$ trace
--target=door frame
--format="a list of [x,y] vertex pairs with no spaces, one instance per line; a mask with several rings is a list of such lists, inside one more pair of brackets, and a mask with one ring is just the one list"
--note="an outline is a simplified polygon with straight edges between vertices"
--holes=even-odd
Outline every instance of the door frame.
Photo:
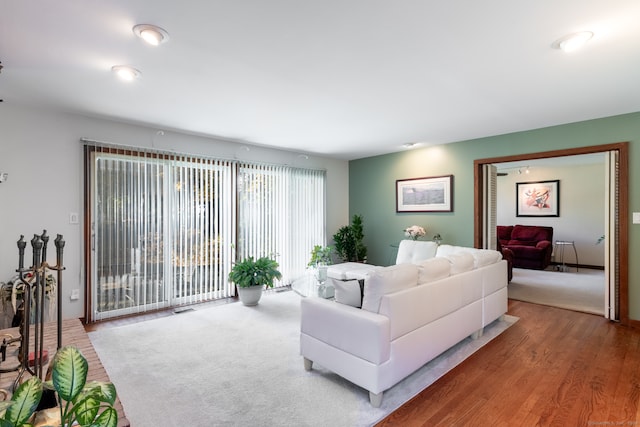
[[628,194],[629,190],[628,155],[628,141],[608,144],[533,153],[528,153],[474,160],[474,247],[483,248],[483,236],[482,227],[485,213],[483,207],[484,203],[483,180],[483,165],[487,164],[540,159],[615,151],[619,152],[619,193],[618,204],[619,226],[619,235],[611,249],[617,251],[620,266],[619,279],[620,323],[626,325],[630,324],[629,311],[628,278],[629,260],[628,255],[629,205]]

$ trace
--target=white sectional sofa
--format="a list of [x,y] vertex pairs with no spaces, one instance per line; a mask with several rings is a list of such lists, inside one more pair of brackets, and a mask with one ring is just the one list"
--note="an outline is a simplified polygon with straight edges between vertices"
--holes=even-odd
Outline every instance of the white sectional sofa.
[[[351,271],[345,265],[338,265],[331,274],[340,278],[334,281],[336,292],[336,301],[317,298],[304,298],[301,303],[301,332],[300,347],[305,369],[311,370],[314,362],[334,372],[369,391],[372,407],[380,406],[385,391],[446,350],[468,336],[479,337],[486,326],[507,312],[507,264],[498,251],[484,250],[444,245],[440,246],[426,242],[402,241],[398,254],[398,264],[388,267],[362,267]],[[363,294],[360,302],[361,287],[357,280],[364,276]]]

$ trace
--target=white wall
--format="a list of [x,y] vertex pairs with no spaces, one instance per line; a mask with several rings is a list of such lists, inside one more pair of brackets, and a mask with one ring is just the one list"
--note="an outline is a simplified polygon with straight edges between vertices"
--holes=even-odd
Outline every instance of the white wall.
[[[82,225],[69,225],[69,213],[78,212],[83,219],[83,166],[81,137],[136,147],[153,147],[159,149],[173,149],[179,152],[233,159],[252,160],[303,167],[327,169],[327,242],[337,229],[349,221],[348,206],[348,162],[308,155],[308,160],[296,153],[166,131],[159,133],[159,129],[63,113],[12,106],[4,102],[0,111],[0,172],[9,173],[8,180],[0,184],[0,281],[10,280],[18,266],[17,241],[22,233],[27,241],[44,229],[52,236],[50,247],[56,234],[62,234],[66,242],[64,263],[65,267],[63,289],[63,312],[65,318],[75,318],[84,316],[84,297],[83,234]],[[80,301],[70,301],[69,296],[73,288],[80,288]],[[31,247],[28,243],[25,259],[26,266],[31,264]],[[51,263],[55,263],[55,250],[50,248],[48,258]]]
[[[605,172],[604,163],[595,164],[555,167],[533,167],[528,175],[510,169],[508,176],[498,177],[498,210],[497,215],[498,225],[513,225],[517,224],[550,226],[554,228],[554,240],[575,241],[580,265],[604,266],[604,244],[596,244],[599,237],[604,234],[605,202]],[[559,180],[560,217],[516,217],[516,182]],[[573,251],[565,248],[565,261],[575,263]]]

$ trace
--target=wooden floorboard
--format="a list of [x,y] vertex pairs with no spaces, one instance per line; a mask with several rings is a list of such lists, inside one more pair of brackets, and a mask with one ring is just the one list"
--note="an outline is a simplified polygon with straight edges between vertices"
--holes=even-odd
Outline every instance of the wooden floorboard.
[[611,322],[599,316],[517,301],[509,300],[509,314],[520,317],[518,322],[421,393],[384,419],[377,426],[574,426],[640,425],[640,331]]

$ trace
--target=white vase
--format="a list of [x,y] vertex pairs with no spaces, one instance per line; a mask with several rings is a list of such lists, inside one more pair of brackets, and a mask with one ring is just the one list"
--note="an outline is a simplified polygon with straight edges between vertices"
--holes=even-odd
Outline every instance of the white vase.
[[257,305],[261,297],[264,285],[258,285],[260,286],[241,287],[237,287],[238,295],[241,302],[246,306],[253,306]]

